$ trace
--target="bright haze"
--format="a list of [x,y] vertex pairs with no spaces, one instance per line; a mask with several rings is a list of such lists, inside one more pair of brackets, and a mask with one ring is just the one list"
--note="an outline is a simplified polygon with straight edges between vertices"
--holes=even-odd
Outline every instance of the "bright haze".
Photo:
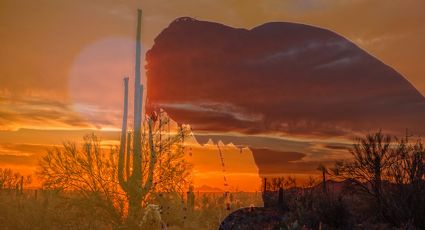
[[[318,163],[328,163],[349,157],[347,149],[355,136],[380,129],[391,134],[404,134],[406,128],[413,134],[421,135],[425,129],[424,81],[425,28],[421,22],[425,21],[423,1],[289,1],[118,1],[52,1],[26,2],[7,0],[0,3],[0,117],[0,167],[9,167],[29,173],[35,169],[38,159],[50,145],[58,145],[67,140],[80,140],[84,134],[94,131],[108,144],[118,144],[123,91],[122,80],[127,75],[134,79],[134,43],[137,7],[143,9],[142,44],[146,53],[144,81],[147,87],[148,112],[155,108],[164,108],[176,122],[191,124],[199,147],[193,159],[198,164],[199,188],[204,183],[219,187],[222,175],[216,149],[202,150],[202,144],[224,142],[232,162],[234,180],[245,177],[244,183],[255,175],[281,174],[305,177],[315,174]],[[246,155],[239,165],[237,151],[243,147],[250,147],[242,151]]]

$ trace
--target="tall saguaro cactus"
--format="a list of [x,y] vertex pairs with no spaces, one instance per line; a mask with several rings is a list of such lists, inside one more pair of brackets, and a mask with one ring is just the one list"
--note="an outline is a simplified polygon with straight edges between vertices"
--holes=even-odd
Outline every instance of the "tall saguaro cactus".
[[[125,192],[127,189],[127,181],[125,181],[124,175],[124,171],[123,169],[125,165],[129,165],[129,154],[130,148],[127,148],[127,154],[125,163],[124,160],[124,154],[126,146],[125,144],[127,129],[127,125],[128,103],[128,78],[124,78],[124,107],[123,112],[122,131],[120,141],[119,153],[118,172],[118,177],[119,183]],[[127,178],[129,174],[129,170],[125,171]],[[128,138],[130,141],[130,135],[129,133],[129,138]]]
[[[142,203],[150,194],[155,188],[163,186],[170,186],[169,181],[185,183],[186,171],[180,169],[182,165],[186,165],[179,154],[180,151],[184,150],[184,136],[190,130],[180,125],[176,134],[171,135],[170,130],[169,119],[161,109],[159,116],[156,112],[142,120],[143,100],[143,85],[141,85],[141,45],[140,41],[141,35],[141,20],[142,12],[138,9],[138,15],[136,49],[134,108],[134,126],[132,132],[127,131],[128,103],[128,87],[129,79],[124,77],[124,103],[122,123],[122,130],[119,149],[118,168],[118,180],[121,188],[126,194],[128,202],[128,224],[134,229],[137,219],[141,218],[140,213],[142,207]],[[164,180],[163,175],[157,170],[176,170],[174,175],[170,176]],[[164,139],[162,133],[167,125],[168,127],[168,133]],[[156,176],[158,181],[161,181],[160,185],[153,183]],[[168,158],[170,160],[160,160]],[[168,162],[166,166],[164,162]]]
[[[128,220],[135,220],[139,215],[141,204],[144,194],[150,189],[151,183],[148,181],[143,184],[142,161],[142,138],[141,134],[142,116],[143,87],[141,84],[141,72],[140,68],[141,56],[141,22],[142,12],[139,8],[138,13],[137,29],[136,44],[136,51],[135,78],[134,109],[134,113],[133,142],[132,140],[133,148],[131,152],[131,134],[127,132],[128,99],[128,78],[124,78],[124,105],[122,129],[120,144],[118,166],[118,179],[120,185],[128,197],[128,203],[129,207],[128,212]],[[149,140],[152,140],[152,122],[149,120]],[[151,157],[150,162],[150,166],[155,164],[155,157]],[[153,166],[150,167],[148,172],[153,174]],[[155,155],[154,150],[151,154]],[[151,179],[149,176],[147,180]]]
[[[140,190],[142,177],[142,161],[141,138],[141,121],[143,89],[143,85],[141,85],[141,72],[140,68],[141,58],[141,23],[142,11],[138,9],[137,29],[136,42],[136,52],[135,61],[136,59],[135,68],[135,80],[134,87],[135,91],[134,96],[134,115],[133,130],[134,134],[133,145],[133,172],[128,183],[136,190]],[[140,203],[142,197],[139,195],[136,195],[134,200],[129,199],[129,202],[136,202]],[[135,193],[140,194],[140,191]],[[130,204],[130,208],[132,207]]]

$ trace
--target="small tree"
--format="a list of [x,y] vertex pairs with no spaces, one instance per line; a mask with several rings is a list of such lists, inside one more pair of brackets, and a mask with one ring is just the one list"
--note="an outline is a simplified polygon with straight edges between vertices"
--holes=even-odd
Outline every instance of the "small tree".
[[326,166],[322,164],[319,164],[318,168],[316,169],[319,170],[322,174],[322,191],[324,194],[327,193],[326,180],[326,175],[328,174],[328,170]]
[[359,138],[350,150],[350,152],[354,159],[350,162],[337,162],[334,169],[332,171],[335,176],[345,179],[348,179],[354,183],[361,193],[370,197],[376,202],[379,212],[382,216],[386,216],[384,207],[385,203],[382,189],[384,177],[388,172],[395,161],[394,158],[394,152],[391,146],[391,137],[383,135],[380,131],[373,134],[369,134],[364,138]]
[[10,191],[11,190],[16,190],[16,192],[22,194],[23,192],[24,185],[29,184],[30,184],[32,180],[30,175],[25,177],[18,172],[13,172],[10,168],[6,168],[4,169],[0,168],[0,191],[2,190],[6,190]]
[[421,229],[425,228],[425,221],[423,217],[425,214],[424,205],[425,207],[425,198],[423,194],[425,193],[425,149],[420,138],[411,144],[407,137],[399,140],[395,149],[395,156],[396,163],[392,165],[389,171],[389,179],[392,185],[388,190],[388,196],[391,214],[391,219],[398,225],[404,225],[408,223],[414,224],[417,228]]
[[179,191],[181,194],[188,183],[188,175],[189,164],[184,161],[184,139],[188,134],[190,130],[189,126],[178,125],[172,122],[166,113],[162,109],[159,113],[154,112],[145,118],[142,125],[141,111],[142,99],[142,86],[136,83],[134,118],[132,133],[127,133],[128,99],[128,78],[124,78],[124,93],[122,125],[118,163],[118,181],[127,198],[129,207],[127,222],[132,227],[137,225],[136,220],[141,218],[140,212],[143,205],[150,196],[153,191],[170,192]]
[[[112,220],[116,223],[119,223],[122,217],[124,196],[117,184],[117,168],[116,149],[112,148],[108,154],[101,148],[100,140],[93,134],[84,136],[84,143],[80,146],[72,142],[65,142],[62,147],[55,147],[48,150],[46,155],[40,160],[38,174],[42,180],[44,189],[48,189],[64,191],[71,191],[81,197],[91,206],[104,211],[107,215],[106,219]],[[83,204],[79,202],[78,205]]]
[[[125,215],[128,215],[129,202],[128,195],[119,185],[118,176],[119,167],[118,162],[118,156],[116,148],[111,148],[109,152],[102,148],[100,140],[93,134],[84,136],[84,141],[80,147],[76,143],[70,142],[64,143],[62,147],[55,147],[48,150],[47,154],[43,157],[39,163],[38,175],[42,179],[44,188],[49,189],[65,191],[71,191],[77,194],[84,199],[86,204],[95,207],[99,210],[103,210],[106,215],[105,219],[112,220],[115,224],[120,223]],[[184,190],[185,185],[189,182],[189,173],[190,166],[184,159],[184,146],[179,142],[175,142],[176,139],[181,140],[181,132],[170,134],[173,138],[168,138],[167,135],[160,134],[159,126],[152,126],[152,132],[155,136],[153,143],[154,148],[159,150],[154,161],[150,161],[150,155],[144,150],[142,156],[143,162],[154,162],[153,167],[146,163],[142,168],[145,176],[145,182],[147,177],[152,177],[151,184],[146,190],[140,191],[144,203],[154,200],[156,191],[170,192],[175,191],[181,194]],[[131,167],[132,159],[126,158],[126,165],[130,166],[124,169],[130,173],[125,175],[129,175],[133,170]],[[142,150],[151,146],[147,142],[142,142]],[[139,208],[141,209],[143,203],[139,203]],[[77,202],[80,206],[85,202]],[[165,115],[159,118],[157,119],[164,119]],[[175,136],[180,134],[180,138]]]
[[[294,187],[296,187],[296,179],[293,177],[288,176],[287,178],[286,178],[282,176],[280,177],[272,177],[264,178],[263,181],[263,188],[267,191],[275,192],[282,188],[283,189]],[[264,182],[266,183],[264,186]]]
[[[183,194],[189,183],[191,165],[184,159],[185,149],[184,139],[188,134],[189,128],[185,126],[179,126],[171,120],[163,110],[160,110],[158,114],[154,113],[144,121],[144,124],[141,137],[141,160],[135,160],[133,151],[131,148],[131,140],[136,141],[132,136],[132,132],[127,134],[127,145],[125,153],[123,147],[120,151],[118,169],[118,177],[121,187],[126,194],[129,204],[129,218],[139,218],[141,215],[137,214],[146,203],[153,200],[158,192],[176,192],[179,194]],[[140,178],[140,182],[134,183],[135,178]],[[140,169],[140,172],[135,171]],[[135,165],[140,164],[140,166]]]

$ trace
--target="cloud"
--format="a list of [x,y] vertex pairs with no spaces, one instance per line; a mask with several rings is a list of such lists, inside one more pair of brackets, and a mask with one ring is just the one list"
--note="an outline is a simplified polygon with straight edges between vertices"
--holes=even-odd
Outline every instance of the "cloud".
[[222,142],[226,145],[233,145],[242,149],[249,146],[249,151],[252,152],[255,162],[261,175],[272,174],[314,174],[319,163],[330,165],[336,160],[346,160],[351,156],[347,150],[351,148],[351,144],[344,143],[339,140],[331,141],[318,140],[302,138],[303,139],[291,139],[288,137],[281,137],[274,135],[255,135],[237,134],[215,133],[195,133],[195,137],[198,143],[203,144],[217,143]]
[[28,166],[28,167],[36,165],[39,159],[45,152],[49,146],[47,145],[32,144],[6,143],[0,143],[0,165],[15,165]]
[[192,20],[176,20],[157,37],[156,42],[147,55],[148,111],[162,106],[176,121],[191,124],[194,130],[255,134],[264,133],[280,135],[311,136],[333,138],[382,129],[392,133],[402,132],[406,127],[417,132],[425,130],[425,124],[421,121],[425,114],[425,99],[404,77],[345,38],[328,30],[306,25],[291,23],[267,23],[250,30],[234,28],[216,23]]
[[202,113],[211,114],[215,114],[223,116],[227,116],[240,121],[253,122],[262,120],[261,114],[250,114],[244,111],[244,109],[230,104],[223,103],[221,104],[217,103],[201,102],[195,103],[183,103],[163,104],[159,104],[158,106],[167,110],[184,110],[188,112]]
[[0,143],[0,155],[8,155],[25,156],[38,155],[42,154],[46,151],[49,146],[50,145],[44,145],[28,144],[12,143],[14,144],[8,143]]
[[[339,40],[333,40],[318,42],[313,40],[307,43],[308,44],[303,43],[290,47],[286,47],[283,50],[271,51],[271,53],[266,53],[265,57],[261,57],[257,62],[264,64],[276,62],[281,62],[286,60],[284,59],[296,59],[302,57],[306,55],[314,55],[319,52],[325,48],[330,49],[341,52],[345,49],[350,48],[350,42],[346,40],[337,39]],[[249,64],[254,64],[256,61],[248,61]]]
[[[79,93],[70,87],[70,73],[84,53],[98,43],[110,38],[125,38],[134,39],[136,14],[134,9],[143,8],[143,43],[147,48],[152,45],[156,36],[175,18],[186,15],[196,18],[224,23],[239,28],[250,28],[268,21],[288,21],[321,26],[342,34],[403,73],[417,88],[424,92],[425,86],[423,79],[424,67],[422,63],[424,50],[423,42],[424,38],[423,15],[424,1],[420,0],[405,1],[397,0],[388,4],[382,1],[373,2],[362,0],[357,1],[339,0],[300,1],[256,0],[237,1],[217,0],[194,1],[190,0],[175,1],[155,0],[138,1],[134,0],[124,1],[85,1],[79,0],[63,2],[47,0],[43,4],[4,0],[0,9],[0,19],[2,27],[0,34],[0,42],[3,52],[0,53],[0,92],[7,91],[14,96],[25,95],[30,91],[62,102],[71,103],[68,97]],[[121,101],[122,93],[121,80],[124,74],[132,74],[134,56],[130,53],[125,59],[121,56],[103,67],[103,71],[98,71],[97,75],[103,76],[109,73],[117,78],[109,80],[115,82],[116,86],[103,95],[110,101]],[[125,47],[97,46],[97,50],[91,50],[100,54],[112,55],[116,47],[124,51]],[[108,114],[106,126],[119,127],[119,114]],[[115,65],[124,63],[131,67],[113,73]],[[106,118],[102,117],[102,121],[94,125],[100,128]],[[77,87],[84,84],[84,77],[81,82],[73,85]],[[98,92],[94,92],[91,97],[95,98]],[[70,35],[57,39],[62,34]],[[101,65],[105,60],[100,60],[97,64]],[[90,76],[94,76],[97,72],[92,72]]]
[[27,166],[32,166],[36,165],[38,159],[31,156],[27,156],[9,155],[0,155],[0,165],[6,165],[10,167],[10,165],[23,165],[29,167]]
[[331,160],[313,161],[304,161],[303,159],[307,154],[296,152],[291,152],[279,151],[268,149],[252,149],[256,164],[259,168],[260,175],[275,174],[315,174],[317,170],[316,170],[319,163],[329,164],[333,162]]
[[[121,70],[114,73],[114,59],[110,60],[100,75],[115,76],[107,80],[117,85],[106,90],[85,95],[77,89],[84,84],[84,77],[73,83],[75,88],[70,90],[70,75],[73,65],[84,63],[81,59],[87,50],[100,54],[112,54],[106,46],[94,46],[108,38],[127,37],[134,39],[135,8],[141,7],[144,11],[143,26],[143,43],[151,47],[155,38],[171,20],[184,15],[231,25],[237,28],[249,28],[270,21],[289,21],[321,26],[342,34],[400,72],[420,90],[425,91],[423,76],[425,66],[422,62],[424,51],[423,9],[425,2],[421,0],[384,2],[380,1],[308,1],[258,1],[254,0],[240,1],[215,0],[199,1],[187,0],[172,2],[163,0],[118,2],[114,1],[90,2],[76,0],[67,2],[47,1],[43,4],[13,1],[3,1],[0,10],[0,22],[4,22],[0,35],[3,52],[0,52],[0,129],[36,128],[55,129],[114,126],[119,128],[122,93],[121,79],[123,74],[132,74],[133,56],[128,57],[129,72]],[[321,79],[308,79],[316,88],[300,87],[303,78],[282,82],[268,81],[269,85],[255,76],[270,80],[270,73],[280,70],[280,74],[272,77],[290,76],[294,69],[303,69],[297,62],[305,55],[316,56],[316,51],[321,53],[322,60],[315,62],[315,66],[342,63],[345,69],[348,65],[349,53],[334,54],[335,46],[322,51],[323,45],[332,41],[321,41],[317,47],[313,41],[282,47],[271,47],[272,52],[266,52],[254,57],[244,54],[254,62],[272,63],[267,57],[279,63],[283,60],[293,60],[283,71],[272,65],[261,65],[256,68],[249,61],[237,66],[231,57],[237,56],[238,43],[216,47],[216,54],[233,54],[228,57],[211,55],[217,62],[202,62],[202,56],[191,60],[194,64],[178,69],[163,68],[161,75],[177,76],[175,80],[167,79],[170,84],[161,91],[176,97],[176,101],[169,99],[162,101],[164,105],[185,104],[194,110],[171,109],[180,122],[193,122],[196,131],[202,130],[235,131],[247,134],[256,134],[268,132],[272,135],[299,135],[303,137],[329,137],[350,135],[354,132],[367,130],[375,131],[376,127],[399,131],[415,124],[411,131],[417,133],[423,128],[417,114],[422,114],[421,102],[415,100],[404,103],[402,98],[394,96],[372,101],[367,93],[374,89],[353,84],[337,76],[329,80],[330,84],[345,85],[332,97],[324,99],[323,95],[329,92],[326,84],[319,84]],[[0,140],[20,140],[45,142],[80,138],[88,130],[68,133],[48,131],[50,134],[22,130],[15,132],[0,132]],[[176,72],[181,71],[182,76],[191,72],[185,72],[192,67],[201,75],[180,78]],[[227,71],[225,79],[214,77],[223,74],[213,70],[221,63]],[[108,108],[95,104],[103,102],[98,95],[115,104]],[[77,99],[74,107],[68,97],[72,94],[88,98]],[[351,75],[360,74],[357,69],[360,62],[350,68]],[[361,95],[354,98],[344,92],[359,91]],[[322,144],[310,148],[317,151],[326,149]],[[35,98],[20,105],[17,101],[26,101],[18,97]],[[308,149],[301,149],[290,145],[310,157]],[[184,86],[193,84],[200,88],[194,90]],[[207,99],[198,101],[194,99],[200,95]],[[217,43],[213,38],[206,48]],[[96,70],[86,75],[95,78]],[[304,97],[310,92],[314,92],[314,97]],[[96,81],[86,85],[100,86]],[[255,51],[257,47],[252,45],[249,51]],[[117,62],[123,63],[122,54]],[[57,39],[62,34],[71,35]],[[52,111],[51,116],[46,115],[46,111]],[[114,45],[113,49],[125,50]],[[170,57],[179,54],[170,52]],[[84,111],[83,116],[75,112]],[[337,107],[329,106],[339,102]],[[357,105],[366,101],[365,106]],[[258,137],[256,142],[265,140]],[[180,95],[187,97],[181,101]],[[148,91],[157,91],[151,87]],[[292,99],[286,95],[294,95]],[[376,89],[377,94],[383,93]]]
[[81,130],[42,130],[20,129],[15,131],[9,130],[0,130],[0,165],[19,165],[31,167],[35,166],[40,158],[46,154],[47,150],[55,146],[61,148],[65,142],[74,142],[78,145],[83,142],[83,136],[92,133],[100,138],[102,146],[103,146],[107,152],[112,146],[116,146],[120,143],[118,142],[120,133],[116,131],[103,131]]
[[92,127],[91,125],[74,112],[66,102],[59,101],[48,98],[31,95],[27,97],[16,97],[4,95],[0,95],[0,129],[6,130],[10,129],[27,128],[31,127],[36,128],[44,127],[45,128],[51,127],[58,128],[67,128],[71,127],[88,128]]
[[327,68],[344,68],[348,66],[349,65],[356,64],[354,63],[360,59],[357,57],[344,57],[339,59],[338,59],[327,62],[328,63],[321,64],[315,67],[316,69]]
[[351,146],[344,145],[338,144],[340,145],[336,144],[328,144],[324,146],[327,148],[333,150],[347,150],[351,149]]

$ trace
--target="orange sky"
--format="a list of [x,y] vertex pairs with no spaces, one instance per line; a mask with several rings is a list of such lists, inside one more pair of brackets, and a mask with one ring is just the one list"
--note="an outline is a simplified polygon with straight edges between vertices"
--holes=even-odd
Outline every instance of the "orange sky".
[[[423,63],[425,52],[425,28],[421,22],[425,21],[425,2],[421,0],[371,1],[362,0],[356,1],[321,1],[282,1],[278,0],[262,1],[247,0],[241,1],[232,0],[228,1],[207,0],[203,1],[169,1],[163,0],[141,1],[88,1],[76,0],[56,1],[52,0],[26,1],[2,0],[0,4],[0,42],[2,49],[0,53],[0,167],[11,167],[28,172],[34,169],[37,156],[42,155],[46,146],[60,143],[65,140],[76,140],[90,129],[95,129],[108,140],[116,140],[119,136],[116,130],[120,127],[122,84],[122,78],[127,75],[133,78],[134,54],[133,48],[137,8],[143,8],[143,44],[145,51],[153,45],[155,37],[176,17],[189,16],[203,20],[219,22],[234,27],[251,28],[269,21],[285,21],[309,24],[329,29],[346,37],[399,72],[424,95],[425,91],[425,67]],[[297,161],[313,162],[347,158],[346,149],[336,148],[334,152],[325,154],[325,146],[330,144],[346,146],[353,137],[337,138],[317,137],[313,136],[284,137],[286,145],[280,148],[286,151],[298,151],[306,154]],[[215,172],[200,163],[212,155],[198,160],[201,170]],[[309,175],[311,170],[295,169],[294,174]],[[255,165],[249,164],[247,178],[255,171]],[[235,164],[233,173],[243,172]],[[208,179],[214,183],[219,184],[218,179]],[[268,136],[266,142],[277,137]],[[207,172],[199,176],[209,177]],[[237,183],[245,184],[243,180]]]

